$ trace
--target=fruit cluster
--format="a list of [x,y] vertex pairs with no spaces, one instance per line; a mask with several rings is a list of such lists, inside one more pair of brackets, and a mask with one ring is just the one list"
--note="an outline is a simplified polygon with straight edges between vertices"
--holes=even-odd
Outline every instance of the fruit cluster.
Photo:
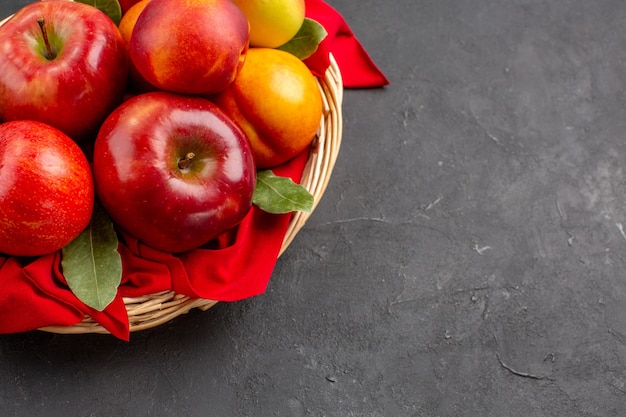
[[117,226],[154,248],[169,252],[183,252],[200,246],[241,222],[251,207],[257,171],[281,165],[306,149],[313,140],[322,115],[322,99],[315,78],[299,57],[275,48],[291,40],[304,22],[304,0],[195,0],[127,0],[122,3],[123,14],[118,23],[93,6],[69,0],[41,0],[25,6],[0,26],[0,237],[0,253],[19,256],[36,256],[59,250],[71,242],[89,223],[97,200]]

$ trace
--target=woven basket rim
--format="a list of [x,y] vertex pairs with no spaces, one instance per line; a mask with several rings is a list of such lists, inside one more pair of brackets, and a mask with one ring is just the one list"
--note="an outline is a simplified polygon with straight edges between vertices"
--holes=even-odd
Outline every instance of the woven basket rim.
[[[323,78],[317,79],[323,100],[323,113],[316,137],[313,142],[310,154],[304,169],[300,183],[314,196],[314,203],[311,212],[295,212],[292,217],[279,252],[279,258],[288,247],[310,217],[321,199],[327,187],[338,156],[341,144],[343,127],[342,118],[343,83],[340,70],[334,57],[330,54],[330,64]],[[170,290],[138,297],[123,297],[129,320],[129,331],[135,332],[152,328],[165,323],[196,308],[206,311],[219,302],[215,300],[189,297]],[[48,326],[38,329],[47,332],[62,334],[110,334],[110,332],[89,316],[85,316],[84,320],[72,326]]]

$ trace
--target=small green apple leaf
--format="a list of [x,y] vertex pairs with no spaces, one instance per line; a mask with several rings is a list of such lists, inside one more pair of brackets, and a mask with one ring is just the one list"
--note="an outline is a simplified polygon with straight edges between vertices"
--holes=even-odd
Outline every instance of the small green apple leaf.
[[264,211],[275,214],[281,214],[296,211],[310,212],[314,203],[314,199],[307,189],[289,178],[285,177],[277,176],[270,170],[258,171],[256,186],[253,196],[252,202]]
[[87,4],[95,7],[103,12],[113,20],[116,25],[118,25],[121,19],[122,15],[122,11],[121,6],[118,0],[73,0],[75,1]]
[[117,293],[117,289],[121,281],[122,273],[121,255],[117,252],[118,240],[113,224],[106,213],[100,206],[96,205],[90,224],[76,239],[62,249],[62,268],[64,276],[71,290],[77,298],[87,305],[99,311],[104,310],[113,300]]
[[290,53],[303,60],[312,55],[317,49],[321,41],[327,36],[327,32],[323,26],[313,19],[305,18],[301,27],[294,37],[286,43],[276,48]]

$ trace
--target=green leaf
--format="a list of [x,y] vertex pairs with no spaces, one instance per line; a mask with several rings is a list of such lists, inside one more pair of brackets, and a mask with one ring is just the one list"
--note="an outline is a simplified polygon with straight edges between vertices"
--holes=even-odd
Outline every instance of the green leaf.
[[258,171],[256,186],[253,196],[253,203],[263,210],[270,213],[277,214],[287,213],[296,211],[311,212],[314,201],[313,197],[306,188],[294,182],[290,178],[277,176],[270,170]]
[[112,302],[117,293],[117,289],[121,281],[122,273],[121,255],[117,252],[118,241],[113,224],[102,208],[96,204],[90,224],[76,239],[62,249],[62,265],[63,273],[72,292],[85,304],[97,310],[102,311]]
[[73,0],[75,1],[90,5],[95,7],[103,12],[113,20],[116,25],[118,25],[120,21],[122,16],[122,12],[120,4],[118,0]]
[[305,18],[301,27],[294,37],[286,43],[276,48],[290,53],[303,60],[312,55],[317,49],[321,41],[327,36],[327,32],[323,26],[313,19]]

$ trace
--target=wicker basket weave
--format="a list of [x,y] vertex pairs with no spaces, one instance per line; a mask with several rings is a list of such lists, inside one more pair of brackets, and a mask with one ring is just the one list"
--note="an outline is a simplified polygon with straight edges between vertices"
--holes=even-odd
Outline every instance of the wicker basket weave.
[[[339,152],[342,135],[342,110],[343,86],[340,70],[331,54],[329,67],[324,78],[318,80],[323,99],[324,109],[317,136],[313,144],[309,158],[302,174],[301,183],[315,198],[312,212],[297,212],[293,215],[283,241],[279,254],[283,253],[306,222],[317,205],[325,191]],[[138,297],[124,299],[131,332],[148,329],[165,323],[195,308],[207,310],[216,304],[215,300],[193,298],[169,291]],[[71,326],[50,326],[39,329],[44,331],[65,334],[110,333],[90,317],[86,316],[82,322]]]

